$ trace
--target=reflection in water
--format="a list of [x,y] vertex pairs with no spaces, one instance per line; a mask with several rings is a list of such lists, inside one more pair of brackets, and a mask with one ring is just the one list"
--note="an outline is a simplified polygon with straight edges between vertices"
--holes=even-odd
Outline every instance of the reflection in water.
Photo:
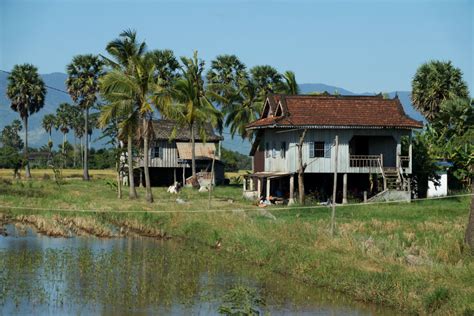
[[55,314],[59,313],[78,314],[166,314],[181,315],[188,314],[201,315],[216,314],[224,293],[233,286],[240,284],[257,289],[266,303],[265,311],[273,315],[354,315],[389,314],[380,309],[352,303],[336,293],[308,287],[301,283],[275,274],[264,273],[245,264],[231,260],[219,252],[194,245],[159,240],[135,238],[103,239],[80,237],[67,239],[37,236],[29,230],[21,237],[13,225],[8,226],[9,237],[0,237],[0,305],[2,314]]

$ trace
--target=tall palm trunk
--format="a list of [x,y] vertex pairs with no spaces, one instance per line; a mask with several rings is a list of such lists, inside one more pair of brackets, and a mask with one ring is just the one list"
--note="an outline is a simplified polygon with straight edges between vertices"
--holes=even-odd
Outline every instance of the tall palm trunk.
[[25,116],[23,119],[25,130],[25,143],[24,150],[25,170],[25,175],[27,179],[31,179],[31,175],[29,165],[28,145],[28,116]]
[[74,152],[73,163],[73,167],[76,168],[77,158],[77,150],[78,152],[77,143],[77,137],[75,133],[74,136]]
[[143,119],[144,137],[144,148],[143,152],[144,158],[144,170],[145,176],[146,196],[146,200],[147,202],[152,203],[153,201],[153,197],[151,189],[150,177],[149,172],[149,143],[148,126],[148,122],[146,118]]
[[121,171],[121,167],[120,160],[122,151],[121,149],[120,142],[118,138],[116,138],[117,145],[116,148],[117,152],[116,153],[116,162],[117,182],[117,190],[118,198],[121,199],[122,197],[122,190]]
[[191,136],[192,154],[192,178],[194,179],[196,176],[196,170],[195,153],[195,138],[193,124],[191,124]]
[[65,158],[66,160],[65,151],[65,147],[66,137],[66,133],[63,133],[62,151],[62,167],[64,170],[65,164]]
[[84,115],[85,119],[85,133],[86,135],[85,140],[84,155],[83,174],[83,180],[87,180],[86,181],[90,180],[90,178],[88,170],[88,136],[88,117],[89,111],[88,107],[86,107]]
[[132,145],[132,136],[128,134],[127,143],[127,155],[129,174],[129,198],[131,199],[135,199],[138,197],[137,194],[134,182],[133,169]]

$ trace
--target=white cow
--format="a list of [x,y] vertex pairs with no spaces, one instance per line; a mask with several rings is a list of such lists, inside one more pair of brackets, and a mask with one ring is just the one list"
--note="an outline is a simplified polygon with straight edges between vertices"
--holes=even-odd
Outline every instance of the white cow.
[[174,194],[178,194],[180,189],[180,184],[177,182],[176,181],[173,185],[169,186],[167,192]]

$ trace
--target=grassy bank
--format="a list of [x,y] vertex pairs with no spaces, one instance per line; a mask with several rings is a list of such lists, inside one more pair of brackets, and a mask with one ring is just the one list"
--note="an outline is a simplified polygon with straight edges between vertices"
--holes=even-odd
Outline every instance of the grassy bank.
[[[331,238],[329,232],[330,208],[299,209],[295,207],[291,209],[268,208],[275,219],[240,198],[241,187],[218,187],[214,194],[211,213],[191,212],[208,209],[207,194],[184,189],[179,197],[186,203],[178,204],[174,195],[167,194],[164,188],[153,189],[157,202],[151,205],[144,203],[144,191],[140,189],[140,199],[136,201],[117,200],[113,190],[103,179],[87,183],[77,180],[68,181],[59,188],[53,181],[7,182],[0,180],[0,211],[4,221],[18,221],[29,222],[46,232],[52,227],[63,233],[71,228],[76,232],[107,237],[116,234],[110,228],[110,223],[121,227],[119,234],[126,232],[156,236],[181,237],[212,246],[219,239],[223,240],[221,250],[233,257],[246,260],[269,270],[293,277],[313,285],[325,287],[346,293],[358,300],[391,306],[408,313],[433,314],[470,314],[474,309],[474,260],[463,244],[463,234],[468,214],[469,198],[460,198],[399,204],[352,206],[337,208],[337,237]],[[4,205],[43,208],[48,210],[10,209]],[[113,211],[113,213],[92,213],[79,210]],[[53,209],[78,210],[71,212],[52,211]],[[182,211],[174,213],[150,213],[160,211]]]

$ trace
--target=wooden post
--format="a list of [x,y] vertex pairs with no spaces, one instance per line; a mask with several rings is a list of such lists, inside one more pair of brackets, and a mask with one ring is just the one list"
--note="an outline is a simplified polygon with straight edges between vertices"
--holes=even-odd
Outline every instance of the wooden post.
[[384,170],[383,158],[383,154],[380,154],[380,165],[383,178],[383,184],[384,190],[387,190],[387,182],[385,174],[383,168]]
[[411,174],[412,170],[412,144],[410,139],[409,150],[409,171]]
[[411,179],[409,178],[407,178],[407,189],[409,196],[409,202],[411,202]]
[[185,171],[185,163],[183,163],[182,177],[183,181],[183,188],[186,184]]
[[367,203],[367,191],[364,191],[363,194],[363,199],[364,203]]
[[271,182],[270,178],[267,178],[266,183],[266,200],[269,201],[270,195],[270,188]]
[[307,163],[303,164],[302,152],[305,136],[307,132],[307,128],[306,130],[305,128],[300,136],[299,143],[297,144],[298,164],[299,164],[298,171],[298,185],[299,203],[303,206],[305,202],[304,181],[304,173],[306,166],[307,168]]
[[338,135],[336,135],[335,138],[335,145],[334,166],[334,176],[332,205],[331,224],[331,235],[334,236],[335,232],[335,220],[336,204],[337,184],[337,174],[338,154],[338,145],[339,147]]
[[176,168],[172,169],[174,170],[174,181],[173,185],[176,183],[177,179],[177,177]]
[[247,178],[244,177],[243,180],[243,190],[244,192],[247,191]]
[[343,198],[342,202],[343,204],[347,204],[348,203],[347,196],[347,191],[348,179],[348,175],[349,174],[345,173],[343,175]]
[[[210,210],[211,206],[211,200],[213,187],[215,183],[214,174],[214,169],[216,154],[214,149],[213,153],[213,157],[211,171],[211,176],[209,188],[208,187],[209,191],[208,207]],[[244,179],[244,187],[245,185],[246,179]]]
[[290,180],[289,186],[290,184],[290,189],[288,205],[290,205],[294,204],[294,176],[292,173],[290,176],[289,182]]

